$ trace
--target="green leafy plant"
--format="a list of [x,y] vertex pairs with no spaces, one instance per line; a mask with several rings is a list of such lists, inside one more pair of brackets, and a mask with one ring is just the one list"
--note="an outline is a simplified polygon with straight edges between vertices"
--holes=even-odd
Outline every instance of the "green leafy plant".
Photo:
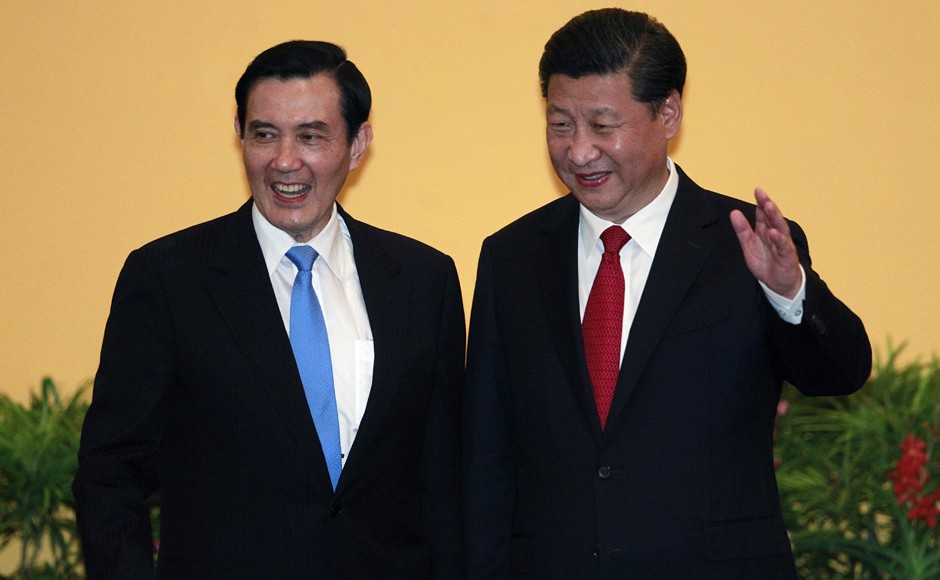
[[19,540],[19,567],[11,578],[24,579],[38,579],[45,578],[70,579],[79,577],[79,550],[70,484],[77,467],[77,453],[82,421],[88,406],[83,397],[88,385],[81,386],[73,396],[63,400],[52,379],[44,378],[39,395],[32,393],[29,404],[25,406],[0,393],[0,550],[6,549],[14,538]]
[[899,364],[897,358],[902,349],[889,347],[886,359],[877,358],[873,375],[861,391],[848,397],[806,397],[787,386],[778,409],[776,440],[777,474],[784,514],[801,577],[819,579],[893,579],[924,580],[940,578],[940,530],[937,526],[940,490],[940,359]]

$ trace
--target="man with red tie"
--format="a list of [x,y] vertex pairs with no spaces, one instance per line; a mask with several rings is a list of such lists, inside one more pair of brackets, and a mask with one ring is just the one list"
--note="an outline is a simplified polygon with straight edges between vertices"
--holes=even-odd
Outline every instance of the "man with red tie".
[[572,193],[524,216],[486,239],[482,248],[471,317],[464,410],[465,514],[469,578],[528,578],[568,580],[604,578],[658,579],[796,578],[792,555],[780,511],[772,458],[773,421],[782,383],[787,380],[809,395],[848,394],[862,387],[871,370],[871,347],[861,321],[833,295],[812,268],[804,233],[758,188],[754,205],[700,188],[667,155],[667,145],[680,131],[686,64],[679,44],[664,26],[646,14],[608,8],[579,15],[554,34],[545,46],[539,72],[546,109],[548,149],[555,171]]

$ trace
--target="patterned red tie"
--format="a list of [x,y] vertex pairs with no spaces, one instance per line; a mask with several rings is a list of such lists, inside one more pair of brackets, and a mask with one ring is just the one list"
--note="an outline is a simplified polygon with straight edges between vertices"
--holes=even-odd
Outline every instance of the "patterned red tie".
[[630,235],[619,226],[611,226],[602,233],[600,237],[604,245],[604,251],[598,271],[588,298],[582,324],[586,360],[602,428],[605,428],[619,373],[621,339],[622,335],[625,283],[619,253],[622,248],[630,239]]

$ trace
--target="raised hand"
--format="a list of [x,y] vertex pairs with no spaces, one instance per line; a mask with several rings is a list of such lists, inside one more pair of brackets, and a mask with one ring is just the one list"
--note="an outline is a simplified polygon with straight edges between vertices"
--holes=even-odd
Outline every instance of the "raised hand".
[[796,297],[802,282],[802,275],[796,250],[787,223],[778,207],[763,190],[758,187],[755,191],[756,207],[755,224],[753,230],[743,214],[737,210],[732,211],[730,215],[731,223],[740,243],[747,266],[756,279],[778,294],[788,298]]

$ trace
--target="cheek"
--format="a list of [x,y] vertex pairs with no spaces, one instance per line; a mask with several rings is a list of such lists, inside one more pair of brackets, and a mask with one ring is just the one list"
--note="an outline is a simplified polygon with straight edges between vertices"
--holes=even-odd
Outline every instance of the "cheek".
[[314,174],[318,176],[318,180],[345,180],[350,170],[354,168],[351,157],[340,152],[326,156],[322,156],[307,160],[307,165]]
[[604,148],[610,157],[615,158],[629,156],[629,142],[623,135],[618,135],[613,137],[605,144]]
[[248,176],[253,179],[259,179],[263,177],[264,171],[267,164],[267,161],[263,155],[248,153],[243,154],[243,160]]
[[563,163],[567,157],[567,145],[558,138],[553,139],[549,138],[547,143],[549,156],[553,164],[557,166]]

